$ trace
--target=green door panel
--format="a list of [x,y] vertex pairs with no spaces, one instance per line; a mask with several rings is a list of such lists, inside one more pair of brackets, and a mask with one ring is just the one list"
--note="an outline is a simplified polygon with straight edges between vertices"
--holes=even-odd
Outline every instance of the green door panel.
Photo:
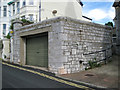
[[27,57],[26,64],[29,65],[38,66],[42,67],[46,67],[47,69],[48,65],[48,37],[47,33],[42,34],[38,35],[32,37],[32,36],[27,38],[26,41],[26,45],[27,43],[26,48],[26,59]]

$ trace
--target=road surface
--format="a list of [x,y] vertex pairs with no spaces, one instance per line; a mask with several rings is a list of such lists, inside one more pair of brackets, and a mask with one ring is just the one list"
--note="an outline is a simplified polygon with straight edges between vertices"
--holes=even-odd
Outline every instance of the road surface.
[[90,87],[85,85],[73,82],[68,80],[62,79],[53,75],[48,74],[48,72],[45,73],[44,71],[44,73],[39,71],[40,72],[36,71],[26,68],[19,66],[9,64],[5,63],[2,66],[2,88],[81,88],[81,90],[84,89],[92,89],[94,88],[90,86]]

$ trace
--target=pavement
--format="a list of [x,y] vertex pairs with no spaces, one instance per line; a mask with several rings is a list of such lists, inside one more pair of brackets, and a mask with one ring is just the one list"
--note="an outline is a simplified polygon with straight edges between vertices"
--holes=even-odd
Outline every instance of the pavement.
[[49,73],[45,71],[40,70],[26,67],[18,65],[8,63],[4,62],[2,62],[2,90],[25,90],[23,89],[32,90],[30,89],[35,90],[40,90],[40,88],[80,88],[80,90],[93,90],[98,88],[96,87],[90,86],[85,84],[79,83],[58,77],[51,73]]
[[107,88],[111,89],[120,90],[120,86],[119,88],[120,83],[120,79],[119,79],[120,77],[118,73],[119,70],[118,69],[119,64],[118,60],[120,60],[120,56],[116,56],[114,55],[113,57],[108,60],[112,61],[107,63],[108,64],[102,65],[103,66],[97,68],[91,69],[84,71],[83,71],[76,73],[62,75],[58,75],[61,77],[73,80],[75,81],[87,83],[93,85]]

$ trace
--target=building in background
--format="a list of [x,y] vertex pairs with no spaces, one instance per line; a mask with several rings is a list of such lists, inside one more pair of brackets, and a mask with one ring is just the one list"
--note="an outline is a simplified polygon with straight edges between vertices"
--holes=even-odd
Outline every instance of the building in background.
[[7,37],[7,35],[9,31],[10,22],[9,21],[9,16],[7,2],[10,0],[0,0],[0,39],[3,39],[6,35]]
[[49,2],[46,0],[10,0],[12,1],[8,0],[1,0],[0,3],[0,38],[3,39],[8,33],[10,29],[9,29],[11,24],[11,20],[16,19],[26,19],[31,21],[35,23],[41,21],[52,18],[60,16],[64,16],[82,20],[89,21],[91,22],[93,20],[85,16],[82,16],[82,10],[83,2],[82,4],[81,0],[64,0],[64,2],[61,1],[49,0]]
[[58,1],[54,2],[56,0],[48,0],[52,2],[47,2],[47,0],[41,0],[41,20],[49,19],[52,18],[60,16],[70,17],[75,19],[79,19],[82,20],[82,8],[83,4],[78,0],[64,0],[64,2],[60,1],[62,2]]
[[116,15],[114,19],[116,30],[116,54],[120,55],[120,0],[115,0],[114,5],[113,3],[113,7],[115,7],[115,15]]
[[36,2],[40,0],[13,0],[9,2],[8,3],[9,10],[10,16],[11,21],[13,19],[18,19],[16,18],[23,19],[27,19],[31,21],[38,22],[39,20],[39,2]]
[[77,19],[81,19],[82,21],[82,7],[83,5],[81,1],[79,0],[71,0],[73,1],[66,0],[63,2],[53,0],[49,0],[49,2],[46,0],[13,0],[9,2],[8,3],[9,7],[9,11],[11,18],[11,20],[14,19],[18,18],[27,19],[31,21],[37,22],[52,18],[60,16],[65,16]]

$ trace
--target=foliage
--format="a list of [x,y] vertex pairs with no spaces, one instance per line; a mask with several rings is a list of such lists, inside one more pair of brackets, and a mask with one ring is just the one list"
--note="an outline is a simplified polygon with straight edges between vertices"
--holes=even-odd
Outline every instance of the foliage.
[[101,65],[102,64],[97,64],[97,62],[89,61],[88,64],[89,62],[90,69],[97,67],[100,67]]
[[[21,19],[21,21],[22,21],[24,25],[33,24],[35,22],[32,22],[26,19]],[[15,21],[15,19],[13,19],[12,21],[11,19],[11,24],[10,29],[13,30],[13,21]]]
[[35,22],[28,21],[30,20],[22,19],[21,20],[22,22],[26,24],[31,24]]
[[13,30],[13,21],[15,21],[15,19],[13,19],[12,18],[11,23],[10,29]]
[[9,32],[8,35],[5,37],[8,39],[12,38],[11,37]]
[[8,36],[4,36],[8,39],[12,38],[11,37],[9,32],[7,35]]
[[88,70],[88,68],[85,68],[85,70]]
[[13,30],[13,23],[11,23],[10,29]]
[[109,23],[105,23],[105,25],[110,26],[114,27],[113,26],[113,23],[111,22],[107,22]]

